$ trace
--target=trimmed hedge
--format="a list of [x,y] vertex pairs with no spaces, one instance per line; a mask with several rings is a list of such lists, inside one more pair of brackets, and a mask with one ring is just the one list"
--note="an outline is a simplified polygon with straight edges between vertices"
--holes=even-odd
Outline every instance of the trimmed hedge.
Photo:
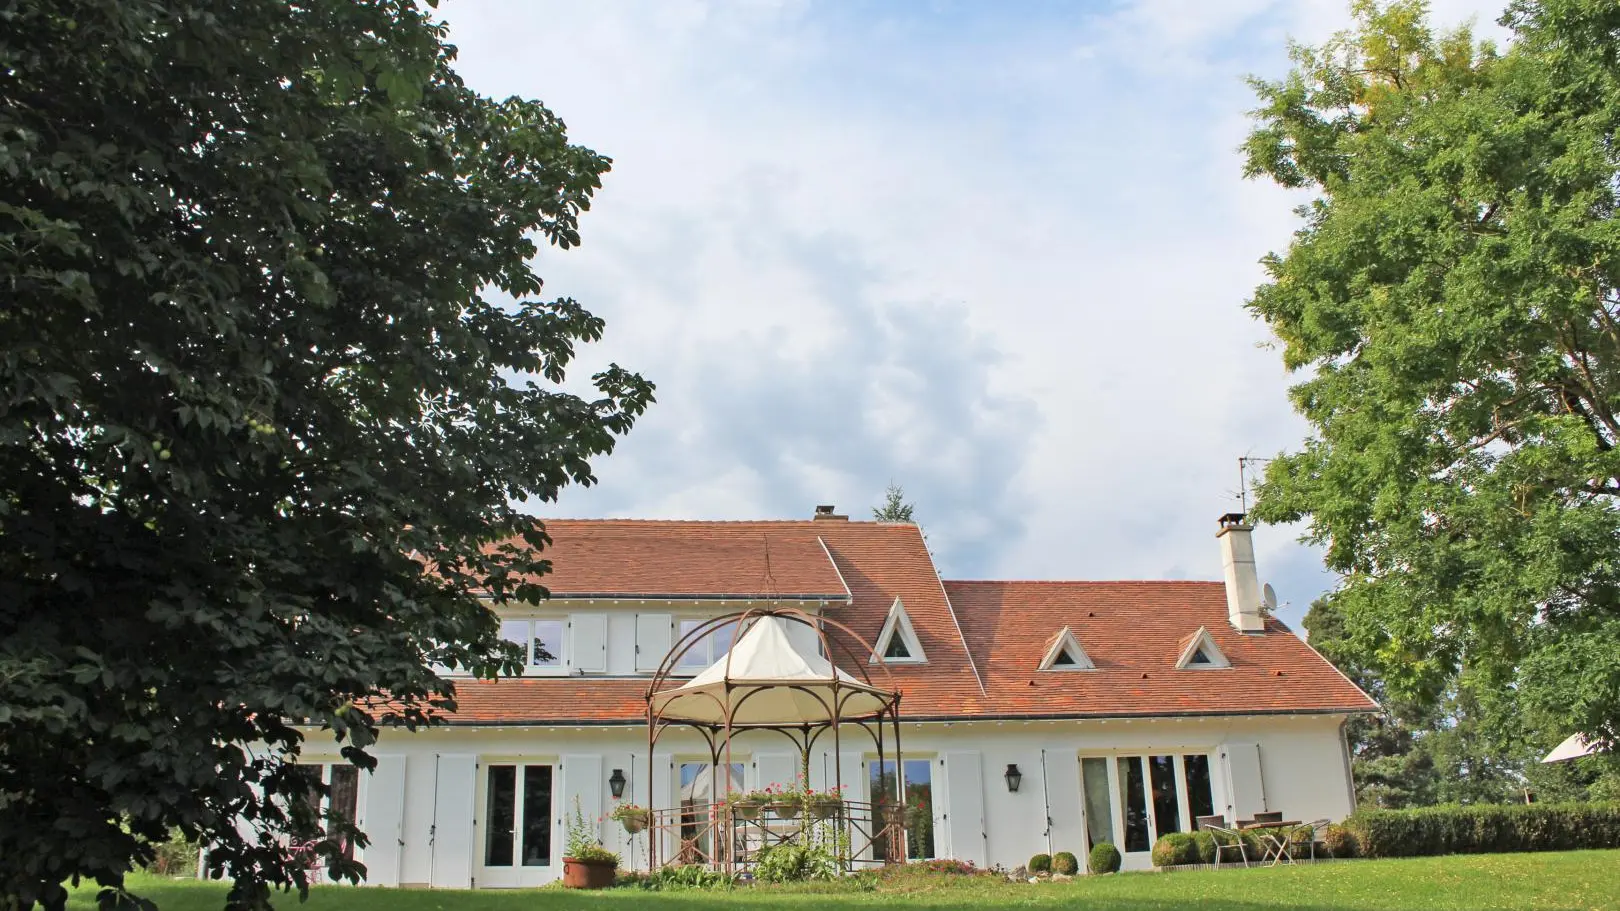
[[1588,803],[1433,807],[1409,810],[1362,810],[1344,822],[1362,856],[1372,858],[1477,853],[1495,853],[1620,848],[1620,803]]
[[1038,853],[1030,858],[1027,867],[1028,871],[1033,874],[1047,873],[1051,871],[1052,865],[1052,859],[1051,855],[1044,853]]
[[1072,852],[1062,851],[1054,854],[1051,859],[1051,868],[1054,873],[1072,876],[1079,872],[1078,858]]
[[1329,855],[1334,858],[1354,858],[1359,854],[1355,837],[1348,827],[1342,824],[1332,824],[1325,828],[1323,835],[1323,843]]
[[1096,874],[1114,873],[1118,871],[1122,863],[1122,856],[1114,845],[1107,843],[1099,843],[1090,851],[1088,858],[1088,868],[1091,873]]
[[1197,840],[1193,834],[1176,832],[1163,835],[1152,847],[1151,858],[1153,865],[1161,867],[1200,864]]

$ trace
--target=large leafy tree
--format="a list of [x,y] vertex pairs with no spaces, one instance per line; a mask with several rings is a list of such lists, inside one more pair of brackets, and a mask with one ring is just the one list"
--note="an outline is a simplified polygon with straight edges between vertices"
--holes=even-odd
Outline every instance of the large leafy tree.
[[[545,544],[543,531],[510,504],[593,480],[588,460],[607,451],[651,400],[651,385],[615,366],[564,392],[564,371],[580,343],[598,339],[604,324],[570,299],[546,300],[531,264],[540,240],[568,248],[609,160],[569,142],[562,123],[536,101],[483,98],[457,78],[442,27],[409,0],[19,0],[0,10],[0,908],[61,904],[63,881],[86,876],[106,885],[105,902],[123,902],[122,875],[173,828],[209,842],[212,873],[234,877],[233,904],[265,905],[272,885],[303,881],[279,844],[321,830],[303,798],[314,785],[289,764],[310,726],[329,730],[359,767],[381,727],[430,723],[455,695],[434,665],[494,674],[514,663],[479,596],[537,598],[542,561],[526,547]],[[346,826],[327,819],[321,851],[335,878],[364,872],[338,848]]]
[[1264,261],[1270,277],[1249,303],[1279,337],[1287,367],[1305,374],[1291,395],[1315,430],[1302,449],[1270,463],[1256,511],[1265,520],[1304,520],[1345,583],[1328,597],[1344,618],[1343,643],[1400,699],[1435,705],[1462,684],[1476,697],[1508,698],[1558,736],[1576,729],[1610,741],[1620,735],[1620,243],[1616,210],[1620,173],[1620,6],[1601,0],[1516,2],[1503,17],[1515,36],[1504,52],[1473,41],[1467,30],[1435,35],[1422,2],[1372,3],[1354,3],[1357,27],[1320,48],[1295,48],[1293,73],[1279,82],[1255,82],[1261,103],[1247,146],[1247,172],[1311,194],[1288,250]]

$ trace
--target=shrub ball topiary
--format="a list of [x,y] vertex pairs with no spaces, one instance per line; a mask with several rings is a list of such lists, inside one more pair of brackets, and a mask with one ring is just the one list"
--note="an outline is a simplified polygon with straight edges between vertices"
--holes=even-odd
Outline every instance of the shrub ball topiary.
[[1094,847],[1090,853],[1088,859],[1089,871],[1094,874],[1113,873],[1119,871],[1122,861],[1121,854],[1113,844],[1103,843]]
[[1154,865],[1160,867],[1180,866],[1200,863],[1198,848],[1194,837],[1188,833],[1170,833],[1161,837],[1154,845],[1151,852],[1151,858]]
[[1073,876],[1079,872],[1079,865],[1077,857],[1071,852],[1063,851],[1053,855],[1051,859],[1051,868],[1054,873]]
[[1208,865],[1215,863],[1217,856],[1217,843],[1212,833],[1205,831],[1200,831],[1193,834],[1194,845],[1197,857],[1197,863]]
[[1049,873],[1052,868],[1052,858],[1050,854],[1041,853],[1031,857],[1028,864],[1028,869],[1031,874],[1040,874]]
[[1357,856],[1357,847],[1355,837],[1349,828],[1340,824],[1334,824],[1326,827],[1323,834],[1323,843],[1328,853],[1335,858],[1352,858]]

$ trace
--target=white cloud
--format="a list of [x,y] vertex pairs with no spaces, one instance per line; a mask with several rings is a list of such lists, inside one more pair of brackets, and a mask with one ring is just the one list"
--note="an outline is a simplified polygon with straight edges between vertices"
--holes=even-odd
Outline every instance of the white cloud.
[[[1287,242],[1295,199],[1269,186],[1241,181],[1237,151],[1253,101],[1241,77],[1285,72],[1287,35],[1317,42],[1348,21],[1339,2],[1149,0],[1020,18],[998,6],[676,2],[657,3],[465,2],[446,7],[464,76],[485,94],[540,97],[569,123],[572,137],[616,159],[578,250],[541,256],[549,292],[577,297],[608,320],[608,338],[584,352],[584,370],[613,359],[659,383],[659,403],[599,471],[602,486],[565,493],[561,514],[720,517],[806,516],[821,501],[863,516],[891,479],[905,486],[949,576],[1109,578],[1218,577],[1214,517],[1235,506],[1236,458],[1295,445],[1305,430],[1285,401],[1286,375],[1241,304],[1261,277],[1257,258]],[[1327,584],[1314,553],[1271,528],[1258,537],[1263,572],[1277,576],[1280,595],[1301,609]],[[1459,21],[1477,2],[1437,2],[1441,21]]]

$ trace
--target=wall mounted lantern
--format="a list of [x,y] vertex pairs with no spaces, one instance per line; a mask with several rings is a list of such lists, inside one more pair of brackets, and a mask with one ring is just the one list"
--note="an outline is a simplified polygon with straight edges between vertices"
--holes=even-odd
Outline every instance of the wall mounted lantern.
[[611,794],[614,799],[618,799],[622,798],[626,783],[626,779],[622,769],[614,768],[608,780]]
[[1016,764],[1008,764],[1004,775],[1009,793],[1017,793],[1021,784],[1022,774]]

